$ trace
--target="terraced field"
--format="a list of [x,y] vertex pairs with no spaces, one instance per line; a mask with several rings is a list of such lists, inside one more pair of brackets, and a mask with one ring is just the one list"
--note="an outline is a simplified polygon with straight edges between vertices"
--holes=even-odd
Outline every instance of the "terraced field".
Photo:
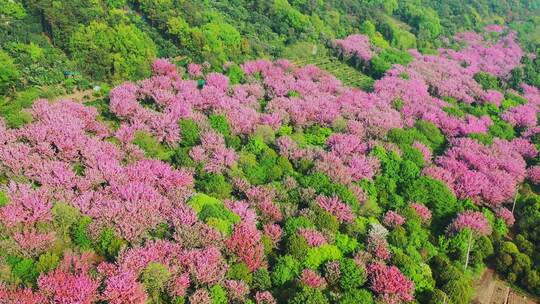
[[344,63],[335,57],[329,56],[311,56],[300,59],[292,59],[292,61],[295,65],[302,66],[312,64],[332,74],[343,82],[346,86],[356,87],[370,91],[375,80],[352,67]]

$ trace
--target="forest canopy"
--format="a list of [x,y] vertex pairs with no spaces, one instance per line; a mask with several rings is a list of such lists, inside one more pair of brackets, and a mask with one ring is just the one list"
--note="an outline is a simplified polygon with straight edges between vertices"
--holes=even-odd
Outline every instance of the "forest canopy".
[[540,108],[540,1],[331,0],[213,1],[163,0],[24,0],[0,0],[0,303],[156,303],[196,304],[246,303],[261,304],[296,303],[467,304],[476,297],[476,283],[489,267],[513,288],[540,297],[540,130],[538,123]]

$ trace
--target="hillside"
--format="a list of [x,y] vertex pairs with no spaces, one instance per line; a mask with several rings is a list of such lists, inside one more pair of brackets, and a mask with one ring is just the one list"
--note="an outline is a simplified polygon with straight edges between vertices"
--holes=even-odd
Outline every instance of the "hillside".
[[392,0],[332,1],[237,1],[114,0],[102,1],[0,0],[0,283],[0,304],[69,303],[303,304],[346,303],[399,304],[403,303],[468,304],[475,298],[475,285],[489,266],[510,286],[540,297],[540,128],[539,1],[396,1]]

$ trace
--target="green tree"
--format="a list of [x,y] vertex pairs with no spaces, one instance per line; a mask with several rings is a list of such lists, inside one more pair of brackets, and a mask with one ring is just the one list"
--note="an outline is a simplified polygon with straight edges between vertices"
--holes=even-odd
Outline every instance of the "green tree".
[[200,143],[200,133],[199,128],[195,122],[191,119],[182,119],[179,123],[181,136],[181,140],[180,144],[185,147],[192,147]]
[[81,26],[74,32],[69,41],[69,50],[72,58],[74,58],[79,68],[86,74],[96,79],[110,80],[135,79],[139,79],[150,75],[150,63],[156,56],[156,48],[153,42],[148,36],[133,25],[123,24],[119,24],[112,27],[102,22],[94,21],[86,26]]
[[325,296],[320,289],[305,287],[298,292],[293,296],[289,303],[294,304],[326,304],[330,302],[328,300]]
[[442,290],[438,289],[436,289],[433,293],[429,302],[429,304],[451,304],[449,297]]
[[36,270],[40,273],[46,273],[56,268],[58,265],[60,261],[60,257],[56,254],[51,252],[47,252],[39,256],[38,260],[35,264]]
[[6,94],[9,90],[14,88],[18,81],[19,75],[20,77],[20,72],[13,60],[8,54],[1,50],[0,51],[0,95]]
[[438,219],[443,220],[456,213],[458,205],[456,197],[446,185],[440,181],[427,176],[422,176],[406,186],[405,195],[409,201],[413,201],[422,203],[429,207],[433,214],[434,220]]
[[272,286],[271,278],[269,273],[267,269],[261,268],[263,269],[259,269],[253,273],[253,280],[252,287],[261,290],[266,290],[271,288]]
[[466,304],[471,303],[474,294],[474,290],[470,281],[470,280],[465,277],[461,277],[461,278],[451,281],[444,285],[441,289],[449,296],[451,303],[458,304]]
[[164,265],[160,263],[156,262],[151,262],[143,271],[141,275],[141,280],[152,300],[152,303],[162,303],[161,298],[161,294],[164,290],[169,279],[171,275],[169,269]]
[[210,291],[212,300],[212,304],[226,304],[228,303],[227,298],[227,293],[223,287],[219,285],[215,285],[210,288]]
[[367,279],[366,273],[356,264],[354,260],[346,258],[340,261],[340,267],[341,275],[339,280],[339,284],[342,289],[346,291],[349,291],[357,289],[362,286],[366,283]]
[[64,240],[69,240],[69,234],[73,227],[80,221],[81,215],[80,211],[76,208],[70,205],[63,203],[55,203],[51,211],[53,215],[56,231],[62,236]]
[[163,160],[167,160],[175,153],[163,145],[153,136],[149,132],[140,130],[135,132],[133,143],[141,148],[145,153],[146,157],[153,158]]
[[366,304],[374,304],[375,302],[372,295],[368,290],[364,289],[355,289],[353,290],[349,290],[344,292],[339,300],[339,304],[355,304],[359,303]]
[[19,19],[23,19],[27,14],[22,4],[11,0],[0,0],[0,20],[1,22],[2,18]]
[[301,266],[299,261],[290,255],[285,255],[280,257],[279,257],[271,274],[271,278],[273,283],[277,286],[281,286],[288,282],[292,280],[299,275]]
[[223,22],[218,23],[216,22],[211,22],[204,25],[201,29],[204,36],[205,43],[202,55],[213,64],[222,64],[226,61],[236,59],[241,55],[241,36],[234,26]]

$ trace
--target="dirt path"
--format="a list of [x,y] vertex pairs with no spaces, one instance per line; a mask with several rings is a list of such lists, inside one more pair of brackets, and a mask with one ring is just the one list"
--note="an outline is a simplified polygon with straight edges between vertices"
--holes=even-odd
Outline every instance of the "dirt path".
[[511,288],[509,284],[499,279],[497,275],[493,269],[488,268],[483,274],[479,281],[475,284],[476,290],[476,295],[473,301],[474,304],[539,304],[539,301]]
[[58,96],[51,100],[55,102],[61,100],[70,100],[78,102],[85,102],[95,100],[93,99],[97,99],[93,96],[94,90],[90,89],[89,90],[79,91],[75,91],[74,93]]

